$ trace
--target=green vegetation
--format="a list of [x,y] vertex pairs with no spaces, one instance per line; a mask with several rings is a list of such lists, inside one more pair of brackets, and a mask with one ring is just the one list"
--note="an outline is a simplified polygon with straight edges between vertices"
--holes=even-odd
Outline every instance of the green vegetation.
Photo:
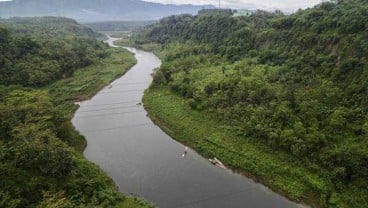
[[[167,17],[144,31],[138,37],[137,44],[158,43],[164,51],[163,63],[160,70],[156,72],[152,89],[147,92],[145,100],[147,108],[153,117],[166,126],[165,130],[181,141],[190,144],[205,155],[221,157],[225,163],[234,168],[251,174],[276,190],[283,192],[291,199],[304,201],[324,207],[368,207],[368,92],[368,66],[367,62],[368,46],[367,28],[368,24],[367,5],[364,0],[341,0],[335,3],[328,2],[306,10],[301,10],[291,15],[284,15],[280,12],[271,13],[258,11],[249,16],[234,17],[229,11],[203,12],[196,16],[184,15]],[[167,97],[159,96],[160,92]],[[216,132],[208,136],[208,132]]]
[[0,25],[1,44],[0,47],[0,61],[1,65],[0,78],[0,84],[6,85],[17,84],[24,86],[40,87],[50,83],[55,80],[70,76],[76,69],[90,65],[98,59],[103,58],[107,56],[102,43],[96,41],[91,38],[99,35],[84,27],[79,25],[73,20],[49,17],[50,18],[15,18],[3,21],[3,26]]
[[124,200],[124,201],[117,205],[117,208],[138,208],[136,207],[145,208],[152,208],[152,205],[150,205],[145,201],[141,199],[133,197],[126,197]]
[[114,44],[120,46],[128,47],[132,47],[140,49],[146,51],[150,51],[155,53],[158,57],[163,58],[164,56],[164,51],[161,45],[157,43],[149,42],[142,44],[143,43],[139,43],[139,38],[135,36],[140,33],[131,33],[132,36],[122,35],[122,34],[114,36],[117,38],[122,38],[119,40],[114,41]]
[[[12,19],[1,25],[0,42],[0,71],[2,75],[0,89],[0,207],[63,207],[67,208],[76,207],[151,207],[146,203],[140,200],[124,196],[118,192],[113,181],[98,167],[85,159],[80,153],[85,145],[84,138],[76,132],[70,121],[71,116],[76,108],[75,101],[87,98],[95,93],[102,87],[124,72],[136,62],[132,54],[123,49],[109,49],[106,45],[95,40],[96,34],[70,19],[48,17],[31,19]],[[21,73],[27,79],[18,79]],[[60,31],[56,36],[52,33]]]
[[239,9],[241,10],[237,10],[234,14],[233,16],[235,17],[240,16],[249,16],[254,12],[251,10],[245,10]]
[[60,118],[65,119],[65,123],[59,125],[62,135],[67,134],[62,137],[71,146],[82,152],[86,144],[84,140],[77,139],[78,135],[75,135],[70,120],[74,112],[77,107],[74,103],[77,101],[85,100],[93,96],[94,94],[113,80],[121,76],[132,66],[136,63],[134,56],[128,51],[117,48],[104,49],[109,55],[109,56],[100,61],[95,63],[92,65],[76,71],[72,77],[59,80],[43,88],[48,91],[52,99],[60,114]]
[[85,23],[85,25],[91,28],[95,31],[111,31],[109,32],[116,31],[136,31],[148,25],[155,23],[157,21],[150,20],[146,20],[148,21],[111,21],[101,22]]
[[191,146],[201,154],[208,158],[217,157],[228,166],[235,170],[243,172],[250,177],[263,182],[273,189],[278,191],[284,193],[292,199],[308,201],[314,199],[302,194],[324,187],[326,182],[320,177],[328,174],[327,172],[315,173],[313,165],[311,168],[300,166],[298,161],[281,151],[276,151],[269,147],[238,134],[232,130],[232,127],[219,120],[216,114],[208,111],[198,111],[194,110],[190,107],[191,101],[187,100],[165,87],[155,87],[147,91],[143,100],[146,108],[151,118],[167,133],[174,138],[181,142]]

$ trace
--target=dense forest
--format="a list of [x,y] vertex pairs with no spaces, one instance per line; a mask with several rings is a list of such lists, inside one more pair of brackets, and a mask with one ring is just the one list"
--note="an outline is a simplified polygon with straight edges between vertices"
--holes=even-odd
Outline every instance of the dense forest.
[[[112,55],[105,44],[95,39],[100,35],[70,19],[51,17],[41,18],[14,18],[0,21],[0,207],[115,207],[122,203],[125,197],[118,192],[112,180],[95,165],[85,159],[80,153],[85,144],[83,137],[76,132],[70,121],[71,114],[76,107],[73,103],[76,99],[77,92],[82,95],[94,92],[102,83],[91,75],[101,76],[102,68],[93,69],[92,65],[97,65]],[[112,60],[120,65],[115,75],[135,63],[133,56],[127,52],[120,52],[118,61]],[[95,80],[87,80],[85,85],[78,84],[89,77]],[[74,91],[68,88],[68,83],[74,87]],[[108,81],[115,77],[109,77]]]
[[77,69],[91,64],[95,60],[99,58],[103,58],[106,54],[101,43],[90,38],[96,37],[100,34],[95,33],[90,29],[77,24],[74,20],[50,17],[48,18],[15,18],[4,20],[0,20],[3,26],[0,25],[1,40],[0,44],[0,84],[6,85],[15,84],[26,86],[40,87],[60,78],[69,76]]
[[368,207],[368,201],[368,21],[368,3],[364,0],[340,0],[321,4],[312,8],[298,11],[290,15],[284,15],[281,11],[272,12],[258,11],[248,17],[233,17],[231,11],[207,10],[195,16],[185,15],[167,17],[148,27],[137,38],[136,43],[140,44],[153,43],[160,44],[164,55],[162,67],[155,75],[153,88],[167,87],[177,94],[185,98],[192,109],[213,114],[235,132],[246,140],[267,145],[276,151],[282,151],[297,159],[301,165],[311,167],[325,183],[321,184],[309,184],[314,193],[304,193],[304,195],[317,194],[318,204],[322,206],[341,207]]

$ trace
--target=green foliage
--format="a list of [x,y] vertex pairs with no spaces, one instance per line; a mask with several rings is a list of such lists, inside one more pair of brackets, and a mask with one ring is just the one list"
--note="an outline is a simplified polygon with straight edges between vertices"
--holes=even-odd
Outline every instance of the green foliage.
[[[131,201],[118,192],[113,181],[98,167],[85,159],[80,153],[85,146],[84,138],[76,132],[70,121],[71,116],[76,108],[75,101],[88,98],[104,86],[123,73],[135,63],[133,55],[124,49],[109,49],[91,37],[84,37],[80,39],[81,26],[74,21],[61,18],[37,18],[31,19],[9,20],[14,31],[11,32],[3,27],[0,28],[0,50],[7,52],[1,53],[0,58],[10,69],[1,65],[1,73],[11,75],[6,78],[2,77],[2,84],[12,83],[17,85],[0,85],[0,207],[37,207],[41,208],[102,207],[149,207],[137,202],[122,206],[127,201]],[[35,82],[41,85],[49,84],[41,88],[36,85],[30,84],[30,78],[25,82],[11,72],[13,66],[19,67],[19,71],[26,72]],[[50,63],[63,64],[70,73],[68,76],[60,76],[58,70],[51,70]],[[47,40],[35,37],[53,33],[56,29],[65,32]],[[92,58],[93,62],[86,64],[90,66],[81,68],[84,64],[77,63]],[[38,61],[36,66],[33,62],[26,64],[21,62],[31,59]],[[24,29],[25,34],[20,36],[20,28]],[[36,72],[44,66],[47,71]],[[68,31],[67,28],[74,25],[75,29]],[[11,47],[18,47],[13,54]],[[77,51],[79,58],[72,58]],[[106,54],[100,57],[97,53]],[[50,45],[42,45],[48,41]],[[44,54],[51,53],[53,57]],[[28,85],[33,87],[22,87]],[[66,53],[62,56],[57,55]]]
[[69,200],[65,197],[63,192],[54,193],[46,192],[43,195],[43,200],[42,202],[38,204],[37,208],[68,208],[79,207],[81,208],[85,206],[76,206]]
[[[240,135],[229,125],[225,124],[219,120],[216,114],[211,112],[193,110],[188,104],[191,102],[173,93],[168,88],[156,87],[147,91],[144,97],[145,106],[149,113],[151,118],[166,132],[176,139],[194,148],[201,154],[208,158],[217,157],[228,166],[236,170],[245,171],[247,176],[254,177],[266,184],[273,189],[286,194],[290,198],[296,200],[302,199],[308,201],[308,196],[303,195],[306,193],[313,193],[318,192],[327,193],[332,183],[324,178],[329,173],[324,170],[319,170],[317,173],[315,166],[305,167],[299,165],[299,161],[282,152],[275,151],[271,148],[264,145],[260,142],[253,141]],[[321,198],[322,203],[326,199]]]
[[123,49],[108,49],[107,52],[110,55],[94,65],[77,70],[72,77],[59,80],[49,85],[44,89],[48,91],[57,110],[57,124],[56,126],[59,137],[65,142],[76,149],[81,153],[84,149],[86,144],[84,138],[79,133],[74,130],[74,127],[70,121],[72,117],[73,113],[76,108],[75,102],[85,100],[91,97],[99,90],[115,79],[122,75],[132,66],[136,63],[134,56],[129,52]]
[[110,31],[108,32],[117,31],[136,31],[148,25],[155,23],[155,21],[151,21],[153,20],[149,21],[114,21],[98,22],[86,23],[85,25],[91,28],[96,31]]
[[47,17],[25,17],[27,18],[19,17],[15,17],[7,19],[0,19],[0,22],[5,24],[17,35],[25,35],[30,36],[34,38],[49,38],[56,37],[61,38],[67,36],[71,37],[75,36],[90,37],[100,37],[101,34],[94,32],[91,28],[78,24],[75,20],[67,18],[61,17],[45,16]]
[[0,21],[0,41],[0,84],[19,84],[25,86],[31,86],[40,87],[58,79],[68,77],[77,69],[94,63],[99,59],[107,55],[104,50],[105,46],[93,39],[98,35],[89,29],[78,24],[73,20],[62,18],[46,17],[44,18],[16,18]]
[[[366,62],[368,38],[367,33],[368,18],[366,1],[361,0],[348,0],[335,3],[324,3],[307,10],[301,10],[291,15],[258,11],[248,17],[235,17],[225,12],[204,13],[196,16],[172,16],[164,19],[144,32],[142,43],[152,41],[163,45],[165,55],[161,68],[156,74],[154,87],[165,86],[187,99],[190,106],[195,109],[212,113],[233,131],[253,142],[267,145],[278,151],[283,151],[296,158],[305,166],[312,165],[319,168],[314,171],[323,173],[320,179],[324,184],[310,182],[317,188],[307,191],[303,190],[296,198],[312,193],[318,196],[322,205],[326,206],[330,203],[341,207],[363,203],[363,207],[368,205],[364,197],[368,192],[366,180],[368,176],[367,164],[368,158],[367,126],[368,104],[368,66]],[[350,199],[351,195],[344,194],[345,190],[352,190],[357,196]],[[280,180],[276,186],[283,187],[285,182]],[[333,186],[328,185],[331,181],[335,181]],[[202,147],[206,152],[208,147]]]
[[118,204],[117,208],[134,208],[138,207],[145,208],[151,208],[155,207],[153,205],[148,203],[142,199],[134,197],[126,197],[122,203]]
[[[6,207],[22,207],[29,206],[50,207],[57,206],[66,207],[87,206],[112,207],[124,200],[117,191],[113,183],[100,169],[84,159],[77,152],[65,144],[78,146],[82,139],[80,135],[76,133],[69,121],[70,117],[60,116],[67,114],[71,115],[73,108],[72,100],[66,102],[65,98],[74,99],[86,92],[82,90],[70,94],[72,86],[82,83],[88,78],[73,77],[68,81],[75,85],[64,84],[64,95],[58,94],[50,96],[47,90],[20,88],[2,87],[0,99],[0,121],[1,125],[0,146],[1,150],[0,159],[1,166],[0,171],[1,178],[0,187],[0,192],[4,197],[1,203]],[[93,85],[90,90],[98,90],[101,86],[121,72],[121,64],[109,65],[107,63],[103,65],[112,67],[111,71],[105,71],[105,76],[101,76],[107,81],[102,81],[97,85]],[[94,70],[102,70],[98,67],[83,70],[83,75],[89,75],[88,79],[93,78]],[[55,193],[64,192],[63,196],[44,196],[44,191]],[[129,62],[122,66],[128,68],[135,62]],[[55,96],[59,96],[58,104],[55,108]],[[131,56],[128,60],[132,60],[132,56],[124,51],[123,55]],[[94,78],[100,77],[101,73],[96,74]],[[50,89],[57,89],[56,84]],[[123,54],[117,53],[118,57]]]

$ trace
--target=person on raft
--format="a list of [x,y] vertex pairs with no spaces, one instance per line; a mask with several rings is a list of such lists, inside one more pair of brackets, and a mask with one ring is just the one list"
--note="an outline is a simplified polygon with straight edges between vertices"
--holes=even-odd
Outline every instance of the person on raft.
[[186,155],[188,151],[188,147],[186,146],[185,145],[184,151],[182,155],[182,157],[183,159]]

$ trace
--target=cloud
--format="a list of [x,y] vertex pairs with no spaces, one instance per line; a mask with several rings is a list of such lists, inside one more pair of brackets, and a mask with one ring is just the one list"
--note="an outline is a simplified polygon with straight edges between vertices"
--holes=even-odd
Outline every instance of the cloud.
[[[322,2],[320,0],[221,0],[221,6],[226,7],[237,9],[243,8],[246,9],[261,9],[270,10],[281,9],[279,10],[290,12],[298,10],[300,8],[304,9],[305,8],[312,7],[317,4]],[[197,5],[210,4],[217,6],[218,4],[218,0],[144,0],[147,1],[168,4],[193,4]]]

